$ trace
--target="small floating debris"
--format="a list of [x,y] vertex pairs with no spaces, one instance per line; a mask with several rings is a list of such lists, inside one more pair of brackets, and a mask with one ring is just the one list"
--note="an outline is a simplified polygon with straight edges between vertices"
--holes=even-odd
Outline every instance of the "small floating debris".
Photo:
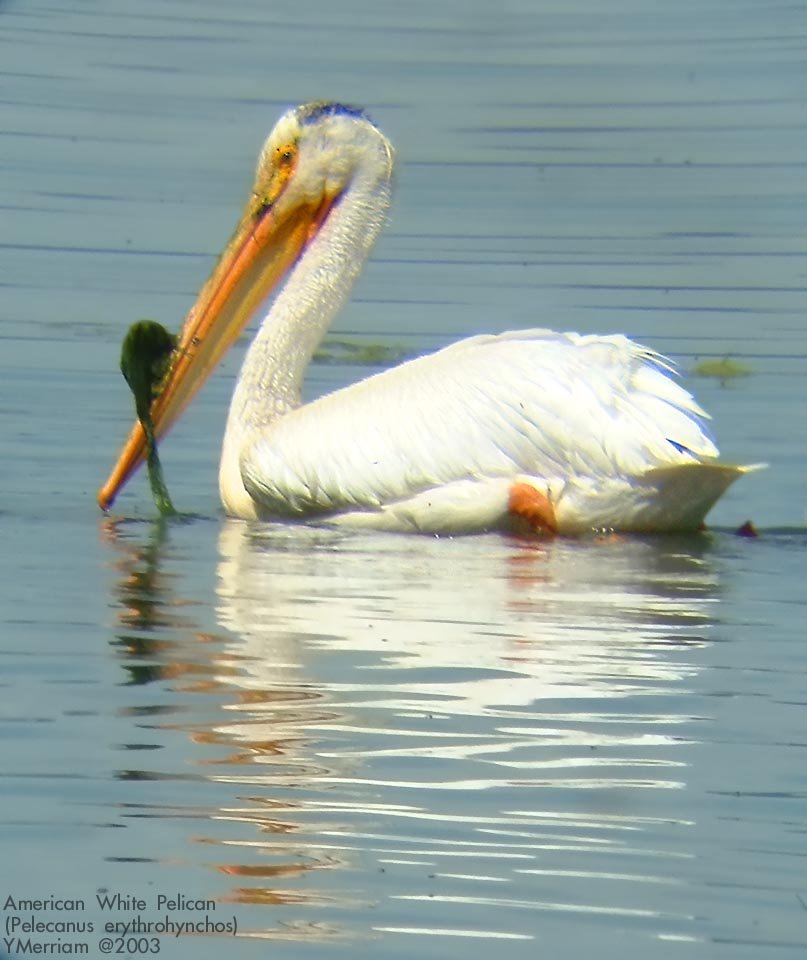
[[379,342],[366,342],[333,338],[327,338],[315,353],[313,359],[317,363],[338,365],[345,364],[368,366],[388,367],[394,365],[411,356],[411,352],[399,344],[390,344]]
[[158,454],[151,413],[152,402],[159,396],[164,379],[170,367],[172,357],[177,344],[177,338],[159,323],[149,320],[138,320],[130,327],[123,341],[120,363],[121,371],[134,396],[136,413],[145,433],[147,452],[147,466],[152,496],[161,516],[177,516],[166,486]]
[[723,381],[750,376],[753,372],[751,368],[727,356],[720,359],[703,360],[695,364],[691,372],[693,376],[708,377]]

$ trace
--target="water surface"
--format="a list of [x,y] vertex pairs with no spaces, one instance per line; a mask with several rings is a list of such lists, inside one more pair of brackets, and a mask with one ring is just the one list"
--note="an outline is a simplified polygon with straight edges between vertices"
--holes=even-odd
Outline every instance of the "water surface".
[[[239,939],[164,939],[162,955],[323,957],[359,953],[376,958],[509,956],[802,957],[807,946],[803,646],[807,389],[804,80],[806,8],[758,1],[654,2],[385,5],[279,5],[159,2],[7,3],[0,6],[0,204],[2,525],[2,827],[13,897],[80,896],[92,904],[96,890],[214,899],[217,916],[237,918]],[[728,460],[771,464],[730,491],[703,537],[548,543],[494,536],[448,539],[372,536],[224,520],[215,496],[218,446],[238,358],[230,358],[163,450],[170,490],[189,522],[158,524],[144,479],[135,480],[105,519],[93,502],[132,414],[116,359],[125,327],[143,315],[177,327],[238,215],[261,141],[282,108],[322,96],[363,104],[398,146],[398,183],[391,223],[334,335],[418,354],[466,334],[535,325],[631,335],[672,356],[687,373],[701,360],[731,358],[752,372],[733,381],[689,376]],[[311,369],[310,397],[371,371],[346,352]],[[750,517],[763,533],[750,541],[731,532]]]

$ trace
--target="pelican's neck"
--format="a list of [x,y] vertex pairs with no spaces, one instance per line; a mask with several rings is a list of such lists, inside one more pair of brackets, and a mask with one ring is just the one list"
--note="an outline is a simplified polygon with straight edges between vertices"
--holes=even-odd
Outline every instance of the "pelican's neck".
[[300,404],[302,384],[306,368],[333,319],[346,300],[383,225],[390,198],[391,178],[391,150],[386,140],[378,134],[378,142],[363,157],[350,182],[323,225],[301,254],[247,351],[231,401],[220,463],[220,492],[227,511],[240,516],[254,515],[253,505],[241,482],[239,460],[244,446],[262,430]]

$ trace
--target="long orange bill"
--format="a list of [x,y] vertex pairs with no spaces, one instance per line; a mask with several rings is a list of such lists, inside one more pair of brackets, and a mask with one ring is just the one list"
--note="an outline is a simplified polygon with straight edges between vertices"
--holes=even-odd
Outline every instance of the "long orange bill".
[[[243,330],[254,313],[298,258],[310,238],[315,235],[337,198],[328,196],[317,203],[307,200],[278,216],[273,205],[262,210],[249,203],[233,236],[186,318],[171,366],[151,411],[156,437],[161,438],[181,414],[226,352]],[[145,435],[140,422],[136,421],[108,479],[98,493],[98,504],[104,510],[109,509],[117,494],[146,458]]]

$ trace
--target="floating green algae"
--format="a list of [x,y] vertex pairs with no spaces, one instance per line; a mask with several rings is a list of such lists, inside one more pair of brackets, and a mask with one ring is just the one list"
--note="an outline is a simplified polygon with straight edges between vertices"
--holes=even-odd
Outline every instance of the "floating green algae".
[[695,364],[691,372],[694,376],[709,377],[723,381],[749,376],[753,373],[751,368],[726,356],[725,358],[703,360]]
[[315,353],[313,359],[317,363],[338,365],[343,364],[384,367],[395,365],[410,356],[410,352],[400,344],[390,344],[379,342],[357,341],[338,338],[327,338]]

